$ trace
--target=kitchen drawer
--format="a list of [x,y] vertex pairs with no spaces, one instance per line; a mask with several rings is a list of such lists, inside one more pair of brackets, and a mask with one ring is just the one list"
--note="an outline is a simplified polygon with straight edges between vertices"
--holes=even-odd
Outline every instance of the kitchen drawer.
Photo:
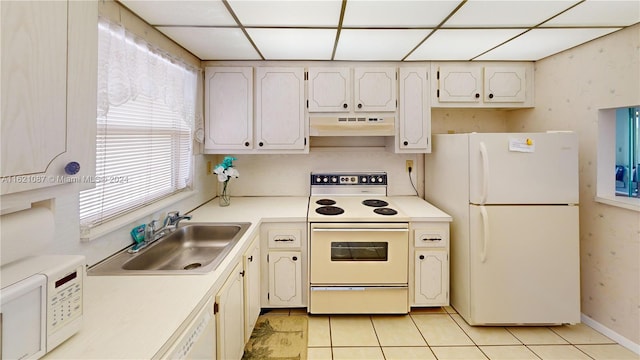
[[269,248],[300,248],[301,244],[301,239],[302,233],[301,229],[294,229],[290,228],[288,229],[272,229],[268,230],[268,244]]
[[414,244],[416,248],[437,247],[439,248],[448,247],[449,243],[449,223],[435,223],[433,224],[421,224],[419,228],[414,229]]

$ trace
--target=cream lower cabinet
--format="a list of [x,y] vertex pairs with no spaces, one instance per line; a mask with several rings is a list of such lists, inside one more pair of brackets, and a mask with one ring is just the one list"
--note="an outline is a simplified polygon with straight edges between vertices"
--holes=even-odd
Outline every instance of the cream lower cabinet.
[[260,297],[261,284],[260,269],[260,243],[257,236],[252,242],[248,249],[243,256],[243,264],[244,276],[243,280],[244,290],[244,315],[245,343],[248,341],[260,313],[261,308]]
[[244,330],[245,326],[244,317],[244,290],[242,264],[237,264],[216,296],[215,303],[217,343],[217,359],[241,359],[243,354],[245,341],[245,335]]
[[268,284],[262,288],[262,307],[306,307],[308,288],[306,250],[306,222],[302,223],[264,223],[261,228],[262,252],[264,262],[262,266],[262,284]]
[[[98,1],[0,1],[2,43],[1,92],[0,140],[2,144],[0,178],[0,194],[6,194],[58,185],[68,182],[79,183],[81,189],[92,187],[91,181],[83,181],[81,177],[95,175],[96,98],[97,76]],[[79,163],[79,169],[68,164]]]
[[419,223],[412,225],[414,255],[411,264],[413,269],[411,282],[412,306],[449,306],[449,223]]

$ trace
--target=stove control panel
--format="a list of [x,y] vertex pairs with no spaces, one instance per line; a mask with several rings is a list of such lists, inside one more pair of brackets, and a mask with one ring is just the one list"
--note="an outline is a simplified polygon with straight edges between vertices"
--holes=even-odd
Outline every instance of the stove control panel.
[[313,173],[311,176],[311,185],[387,185],[387,177],[386,173],[331,173],[327,174],[323,173]]

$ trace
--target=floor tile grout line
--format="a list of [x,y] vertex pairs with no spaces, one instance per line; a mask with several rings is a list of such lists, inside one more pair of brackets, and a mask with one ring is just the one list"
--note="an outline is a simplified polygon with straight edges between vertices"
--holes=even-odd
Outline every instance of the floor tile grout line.
[[425,342],[425,343],[429,348],[430,346],[430,345],[426,338],[420,329],[417,325],[414,318],[413,319],[413,315],[409,314],[410,317],[412,322],[418,331],[418,332],[422,338]]

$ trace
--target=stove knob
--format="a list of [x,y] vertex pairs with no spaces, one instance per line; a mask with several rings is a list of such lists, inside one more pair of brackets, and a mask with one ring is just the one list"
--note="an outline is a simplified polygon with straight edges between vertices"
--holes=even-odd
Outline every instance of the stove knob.
[[331,178],[331,182],[336,183],[338,179],[337,180],[337,176],[336,178],[335,176]]
[[381,183],[383,182],[383,178],[382,177],[378,177],[378,182]]
[[320,183],[322,180],[322,178],[321,177],[317,177],[316,179],[316,183]]
[[326,183],[327,181],[328,183],[328,177],[324,177],[322,181]]
[[367,177],[362,177],[361,180],[361,182],[366,183],[367,181]]
[[351,177],[351,182],[354,183],[356,182],[356,177]]

